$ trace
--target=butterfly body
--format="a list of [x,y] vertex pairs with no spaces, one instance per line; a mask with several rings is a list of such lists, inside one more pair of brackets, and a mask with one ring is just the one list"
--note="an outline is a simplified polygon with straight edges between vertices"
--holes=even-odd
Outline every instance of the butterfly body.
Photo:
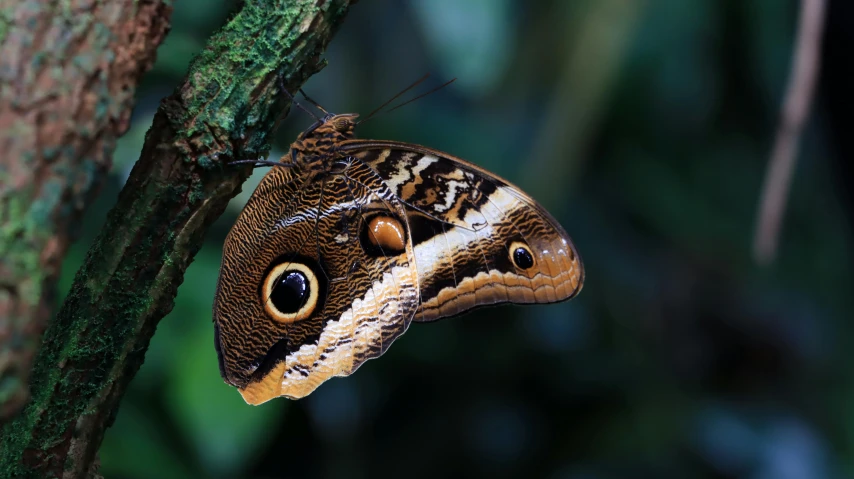
[[257,188],[226,239],[214,308],[217,347],[221,372],[227,383],[237,386],[246,401],[255,405],[279,396],[302,398],[330,377],[349,375],[367,360],[378,356],[415,321],[425,322],[453,316],[481,306],[503,303],[549,303],[571,298],[581,290],[584,277],[582,262],[567,234],[543,208],[517,188],[475,165],[427,147],[389,141],[354,139],[355,114],[328,115],[299,136],[282,162],[288,165],[271,169]]

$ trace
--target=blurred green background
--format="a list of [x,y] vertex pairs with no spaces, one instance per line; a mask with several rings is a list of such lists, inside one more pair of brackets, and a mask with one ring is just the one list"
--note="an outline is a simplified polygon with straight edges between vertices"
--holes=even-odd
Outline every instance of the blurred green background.
[[[793,0],[429,0],[363,0],[354,6],[326,54],[330,65],[307,83],[306,91],[332,112],[368,112],[428,71],[433,85],[458,76],[454,85],[361,126],[359,136],[424,144],[465,158],[511,180],[547,206],[573,237],[588,269],[584,292],[574,301],[548,306],[491,308],[435,324],[415,324],[381,359],[369,362],[350,378],[331,380],[303,401],[278,400],[253,408],[220,379],[214,347],[211,307],[224,237],[264,170],[258,170],[213,228],[180,288],[174,311],[162,322],[101,448],[102,473],[108,478],[259,477],[540,477],[560,479],[653,478],[833,478],[854,476],[854,374],[847,369],[854,344],[851,211],[832,161],[831,121],[819,102],[804,136],[776,264],[758,268],[749,255],[757,202],[789,69],[799,4]],[[62,288],[66,289],[138,154],[158,103],[182,80],[190,60],[237,5],[224,1],[182,0],[175,3],[172,31],[159,50],[156,66],[143,80],[130,132],[120,141],[110,182],[86,217],[83,234],[66,261]],[[282,124],[271,156],[279,157],[311,119],[296,109]]]

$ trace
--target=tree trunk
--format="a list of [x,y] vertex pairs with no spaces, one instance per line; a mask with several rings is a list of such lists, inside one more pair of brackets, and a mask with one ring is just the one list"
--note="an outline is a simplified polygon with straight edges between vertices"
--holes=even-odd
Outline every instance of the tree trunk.
[[270,136],[287,100],[277,87],[280,74],[292,92],[323,66],[319,58],[353,0],[247,0],[238,14],[214,37],[191,65],[185,82],[163,101],[148,132],[142,154],[73,283],[69,296],[48,328],[34,365],[31,382],[32,399],[23,412],[5,427],[0,452],[0,476],[81,477],[87,475],[106,427],[111,423],[122,395],[141,363],[158,321],[171,310],[177,289],[210,224],[222,213],[229,199],[237,193],[252,167],[229,167],[229,160],[258,158],[268,153]]
[[1,0],[0,7],[0,425],[20,409],[28,397],[28,378],[34,354],[48,319],[53,313],[60,267],[70,242],[75,239],[82,214],[100,189],[110,165],[116,139],[128,129],[137,81],[152,66],[156,48],[166,35],[171,8],[162,1],[150,1],[79,2]]

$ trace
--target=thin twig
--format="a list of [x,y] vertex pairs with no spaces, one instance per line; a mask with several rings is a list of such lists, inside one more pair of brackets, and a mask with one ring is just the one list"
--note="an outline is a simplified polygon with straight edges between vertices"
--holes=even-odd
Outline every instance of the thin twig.
[[802,0],[795,52],[790,79],[784,105],[764,183],[759,208],[753,248],[755,260],[761,264],[768,264],[775,258],[783,216],[790,187],[801,133],[809,112],[820,63],[820,50],[826,6],[826,0]]

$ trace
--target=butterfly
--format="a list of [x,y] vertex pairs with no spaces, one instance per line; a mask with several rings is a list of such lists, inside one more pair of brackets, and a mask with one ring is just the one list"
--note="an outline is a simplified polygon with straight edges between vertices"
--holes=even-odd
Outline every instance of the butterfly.
[[570,299],[581,291],[585,274],[581,259],[567,233],[545,209],[517,187],[478,166],[433,148],[394,141],[355,139],[358,114],[331,114],[312,101],[325,114],[298,137],[280,163],[275,161],[246,204],[225,240],[213,311],[215,342],[221,375],[227,383],[237,387],[248,404],[260,404],[276,397],[303,398],[331,377],[351,375],[363,362],[381,355],[414,322],[428,322],[459,315],[478,307],[503,303],[551,303]]

